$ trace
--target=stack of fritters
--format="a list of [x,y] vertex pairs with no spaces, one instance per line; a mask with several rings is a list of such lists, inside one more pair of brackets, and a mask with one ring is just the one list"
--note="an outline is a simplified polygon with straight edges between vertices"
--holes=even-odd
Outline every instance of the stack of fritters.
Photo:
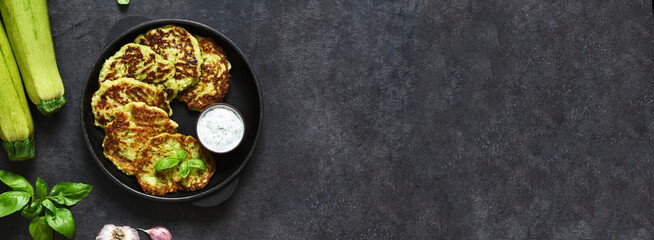
[[104,155],[115,164],[118,169],[129,175],[134,175],[135,171],[134,163],[137,155],[149,138],[156,136],[162,133],[175,133],[178,126],[178,124],[168,118],[168,114],[159,108],[150,106],[142,102],[130,102],[123,109],[114,112],[114,120],[105,126],[105,138],[103,142]]
[[[215,162],[210,153],[200,145],[197,139],[176,133],[178,124],[168,118],[173,114],[168,102],[177,97],[186,103],[190,109],[200,111],[212,104],[222,101],[226,95],[230,79],[229,71],[231,66],[223,49],[210,39],[192,35],[183,28],[171,25],[167,25],[147,32],[138,36],[135,41],[124,46],[104,63],[98,79],[100,86],[92,98],[92,107],[96,125],[104,128],[105,136],[103,144],[105,157],[113,162],[118,169],[129,175],[135,175],[139,183],[147,194],[162,195],[179,190],[190,191],[201,189],[207,185],[215,170]],[[171,155],[175,150],[185,150],[188,154],[188,158],[199,158],[205,163],[207,170],[192,168],[190,174],[184,179],[179,173],[179,166],[159,171],[153,170],[156,162]]]
[[100,88],[95,92],[92,98],[92,108],[95,118],[95,125],[103,127],[113,119],[114,112],[119,111],[127,104],[131,102],[142,102],[150,106],[158,107],[168,114],[168,116],[172,115],[172,111],[166,98],[166,94],[160,89],[152,85],[137,81],[131,78],[121,78],[114,81],[107,81],[100,84]]

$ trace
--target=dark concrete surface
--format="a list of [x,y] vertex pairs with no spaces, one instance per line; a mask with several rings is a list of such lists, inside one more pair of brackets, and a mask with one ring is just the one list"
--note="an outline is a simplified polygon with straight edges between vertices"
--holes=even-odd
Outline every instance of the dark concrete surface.
[[[148,228],[159,224],[170,228],[176,239],[654,239],[654,143],[653,18],[651,1],[544,1],[540,0],[484,1],[471,0],[415,1],[209,1],[133,0],[128,7],[118,6],[114,0],[88,1],[48,1],[56,55],[69,102],[54,118],[44,118],[33,109],[37,135],[37,158],[27,162],[11,163],[0,153],[0,168],[21,173],[33,183],[37,176],[52,184],[59,181],[78,181],[96,186],[88,198],[71,208],[77,224],[77,239],[92,239],[105,223]],[[79,120],[79,100],[87,72],[104,46],[108,27],[125,16],[192,19],[218,29],[240,47],[258,74],[264,102],[264,126],[260,141],[233,197],[222,205],[206,209],[184,204],[167,204],[140,199],[115,185],[99,169],[84,146]],[[28,239],[28,221],[17,214],[0,219],[0,239]]]

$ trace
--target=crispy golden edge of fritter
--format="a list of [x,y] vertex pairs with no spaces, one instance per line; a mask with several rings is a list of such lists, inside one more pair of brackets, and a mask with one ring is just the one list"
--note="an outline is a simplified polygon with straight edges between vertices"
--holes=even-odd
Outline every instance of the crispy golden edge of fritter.
[[200,45],[202,52],[203,59],[202,70],[198,83],[188,88],[178,95],[178,99],[186,103],[189,109],[197,111],[201,111],[213,104],[223,101],[228,91],[231,76],[229,70],[231,66],[226,57],[225,51],[210,38],[196,36]]
[[114,120],[107,124],[105,128],[106,132],[105,137],[102,144],[104,150],[103,155],[113,163],[117,168],[123,172],[128,175],[133,175],[135,170],[133,164],[120,156],[116,154],[114,149],[118,148],[121,144],[121,139],[117,135],[117,129],[122,129],[125,125],[129,126],[128,118],[128,114],[121,111],[114,114],[115,118]]

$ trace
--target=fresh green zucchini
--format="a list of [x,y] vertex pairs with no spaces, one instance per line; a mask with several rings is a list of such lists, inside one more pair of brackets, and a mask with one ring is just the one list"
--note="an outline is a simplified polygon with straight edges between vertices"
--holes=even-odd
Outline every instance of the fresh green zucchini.
[[6,150],[10,160],[16,161],[34,158],[35,151],[34,140],[34,126],[23,87],[20,74],[10,45],[6,35],[4,27],[0,23],[0,137]]
[[58,111],[65,104],[64,87],[57,66],[51,34],[46,0],[0,0],[0,11],[7,33],[14,54],[24,82],[25,88],[30,99],[37,107],[42,114],[48,116]]

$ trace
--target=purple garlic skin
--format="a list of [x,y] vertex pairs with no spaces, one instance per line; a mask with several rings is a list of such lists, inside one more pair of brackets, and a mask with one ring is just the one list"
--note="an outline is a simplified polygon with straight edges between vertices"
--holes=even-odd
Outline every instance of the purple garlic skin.
[[148,233],[148,234],[152,240],[172,240],[172,235],[169,230],[163,227],[159,226],[157,227],[155,227],[144,231]]

